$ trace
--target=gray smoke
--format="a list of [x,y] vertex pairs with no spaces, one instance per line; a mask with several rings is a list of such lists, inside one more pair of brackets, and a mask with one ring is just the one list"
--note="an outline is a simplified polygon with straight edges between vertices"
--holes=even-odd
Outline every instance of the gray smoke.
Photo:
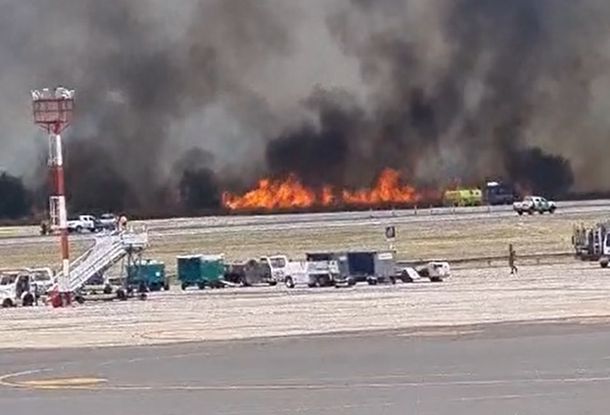
[[[46,138],[31,125],[28,89],[61,83],[77,90],[77,120],[66,135],[71,205],[75,210],[100,204],[117,209],[208,209],[218,202],[218,190],[253,183],[261,174],[284,175],[293,171],[314,185],[328,182],[355,186],[370,183],[383,167],[395,167],[414,181],[441,185],[457,178],[467,182],[479,182],[485,177],[506,177],[543,192],[560,194],[568,190],[608,190],[605,178],[610,172],[604,157],[610,131],[609,104],[610,3],[600,0],[314,0],[308,2],[217,0],[151,0],[103,2],[92,0],[0,0],[0,122],[2,126],[0,168],[24,177],[31,187],[44,180],[39,164]],[[99,201],[99,195],[114,191],[111,202]],[[204,158],[187,156],[190,152],[210,154]],[[558,174],[539,173],[550,165]]]

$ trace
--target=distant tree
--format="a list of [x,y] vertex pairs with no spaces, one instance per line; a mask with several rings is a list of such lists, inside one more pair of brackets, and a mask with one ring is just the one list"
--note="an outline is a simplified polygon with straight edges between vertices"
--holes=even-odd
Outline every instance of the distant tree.
[[21,179],[4,172],[0,174],[0,219],[16,219],[28,216],[31,212],[31,198]]

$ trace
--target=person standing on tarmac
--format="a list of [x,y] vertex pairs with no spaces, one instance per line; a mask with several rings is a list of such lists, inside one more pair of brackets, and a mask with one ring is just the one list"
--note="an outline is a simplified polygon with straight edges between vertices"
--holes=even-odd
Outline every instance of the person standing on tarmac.
[[509,255],[508,259],[510,270],[511,275],[518,273],[518,269],[515,264],[516,257],[516,253],[514,249],[512,244],[509,244]]

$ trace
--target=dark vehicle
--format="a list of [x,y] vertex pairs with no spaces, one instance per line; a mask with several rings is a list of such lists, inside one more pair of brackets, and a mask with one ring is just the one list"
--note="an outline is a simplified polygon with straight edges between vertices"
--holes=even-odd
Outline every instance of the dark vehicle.
[[252,259],[244,263],[231,264],[227,266],[224,276],[225,281],[246,287],[260,284],[277,285],[277,280],[273,277],[271,267],[267,261],[259,261]]
[[339,275],[335,277],[335,284],[346,284],[350,286],[360,282],[366,282],[372,285],[379,283],[386,283],[395,282],[396,278],[401,278],[396,276],[396,265],[394,253],[389,251],[382,252],[370,251],[364,251],[360,252],[340,252],[310,253],[306,254],[307,261],[337,261],[339,268]]
[[484,198],[488,205],[510,205],[517,200],[517,196],[514,188],[507,184],[496,182],[488,182],[485,187],[484,194]]
[[106,230],[113,231],[117,229],[118,221],[117,216],[111,213],[105,213],[100,216],[97,221],[96,226],[101,230]]

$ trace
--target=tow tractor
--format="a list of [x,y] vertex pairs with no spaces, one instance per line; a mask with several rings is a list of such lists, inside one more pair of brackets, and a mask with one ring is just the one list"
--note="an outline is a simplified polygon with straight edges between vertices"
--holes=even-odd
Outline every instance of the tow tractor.
[[9,273],[3,275],[0,279],[0,303],[4,309],[5,308],[19,306],[32,306],[38,301],[38,295],[36,291],[35,284],[32,283],[32,276],[26,273]]

